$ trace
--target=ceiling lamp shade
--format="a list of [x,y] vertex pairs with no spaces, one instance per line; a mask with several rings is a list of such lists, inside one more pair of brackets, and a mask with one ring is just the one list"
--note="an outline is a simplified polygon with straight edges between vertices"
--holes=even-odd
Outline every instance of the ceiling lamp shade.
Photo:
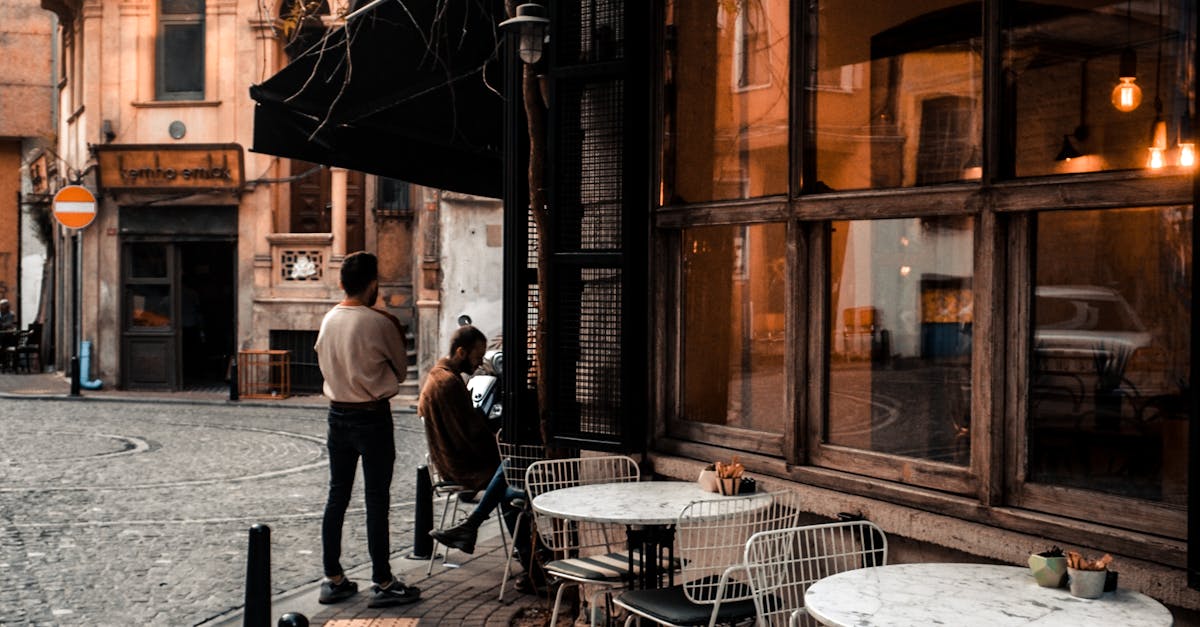
[[1057,161],[1066,161],[1083,156],[1074,146],[1070,140],[1070,135],[1064,135],[1061,149],[1054,159]]
[[526,3],[517,6],[515,17],[502,21],[499,26],[504,30],[513,30],[519,35],[519,56],[524,63],[531,65],[535,64],[541,59],[549,23],[549,19],[545,17],[545,8],[538,3]]

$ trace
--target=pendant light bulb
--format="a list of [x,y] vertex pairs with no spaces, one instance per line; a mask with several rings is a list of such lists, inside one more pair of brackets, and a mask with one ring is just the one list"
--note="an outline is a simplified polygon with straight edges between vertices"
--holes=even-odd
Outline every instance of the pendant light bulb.
[[1195,149],[1193,143],[1179,143],[1179,165],[1185,167],[1191,167],[1195,165]]
[[1118,111],[1129,112],[1136,110],[1142,101],[1142,90],[1136,83],[1136,55],[1133,49],[1126,47],[1121,54],[1119,72],[1119,82],[1114,88],[1111,95],[1112,104]]

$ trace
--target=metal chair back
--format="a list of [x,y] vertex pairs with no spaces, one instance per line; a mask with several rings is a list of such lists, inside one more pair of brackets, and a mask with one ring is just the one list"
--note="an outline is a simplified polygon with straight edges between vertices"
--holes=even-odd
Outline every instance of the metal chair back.
[[[571,487],[603,483],[636,482],[640,480],[640,471],[635,461],[627,456],[598,456],[536,461],[528,466],[524,481],[525,490],[531,500],[546,492]],[[624,526],[606,523],[567,521],[535,512],[535,521],[538,532],[546,546],[552,550],[563,552],[572,557],[598,552],[609,552],[614,547],[624,547],[626,539]]]
[[684,508],[677,521],[676,531],[677,554],[681,560],[683,588],[688,600],[698,604],[713,604],[750,599],[752,595],[741,566],[746,543],[755,533],[794,526],[799,511],[794,491],[759,493],[734,498],[694,501]]
[[849,570],[870,566],[885,565],[887,561],[887,539],[880,528],[870,521],[861,520],[797,527],[757,533],[746,543],[744,557],[760,625],[776,626],[791,625],[818,625],[804,610],[804,595],[811,584],[825,577]]

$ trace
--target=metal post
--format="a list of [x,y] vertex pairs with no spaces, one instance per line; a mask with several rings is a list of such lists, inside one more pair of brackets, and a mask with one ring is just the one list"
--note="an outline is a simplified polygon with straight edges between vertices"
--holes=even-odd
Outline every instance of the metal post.
[[81,332],[80,328],[81,320],[80,312],[81,308],[80,300],[82,295],[81,266],[81,252],[82,248],[79,230],[73,230],[72,235],[73,246],[72,257],[72,281],[73,285],[72,308],[72,323],[71,332],[72,336],[70,366],[70,396],[75,397],[80,396],[80,382],[79,359],[78,354]]
[[414,520],[414,540],[412,553],[407,557],[410,559],[425,560],[430,558],[433,550],[433,539],[429,534],[433,527],[432,523],[433,517],[433,490],[429,470],[426,465],[419,465],[416,472],[416,486]]
[[269,627],[271,615],[270,586],[270,530],[267,525],[255,524],[249,530],[249,539],[245,596],[244,627]]
[[285,613],[280,618],[277,624],[277,627],[309,627],[309,622],[306,616],[300,613]]
[[239,382],[238,359],[236,353],[231,359],[229,371],[229,401],[239,401]]

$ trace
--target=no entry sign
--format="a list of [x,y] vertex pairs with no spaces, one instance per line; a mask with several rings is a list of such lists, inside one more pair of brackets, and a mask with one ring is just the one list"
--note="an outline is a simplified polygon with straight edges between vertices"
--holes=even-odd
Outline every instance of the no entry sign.
[[53,212],[56,219],[59,223],[68,228],[81,229],[87,226],[94,220],[96,212],[96,199],[90,191],[80,185],[72,185],[60,189],[55,195],[53,201]]

